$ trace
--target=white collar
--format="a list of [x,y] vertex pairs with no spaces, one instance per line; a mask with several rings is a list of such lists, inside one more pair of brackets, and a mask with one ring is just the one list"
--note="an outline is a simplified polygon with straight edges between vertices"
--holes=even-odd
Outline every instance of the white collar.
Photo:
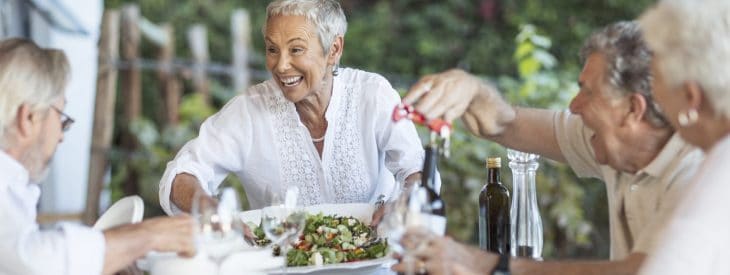
[[2,150],[0,150],[0,173],[3,173],[0,176],[0,184],[29,184],[29,172],[22,164]]

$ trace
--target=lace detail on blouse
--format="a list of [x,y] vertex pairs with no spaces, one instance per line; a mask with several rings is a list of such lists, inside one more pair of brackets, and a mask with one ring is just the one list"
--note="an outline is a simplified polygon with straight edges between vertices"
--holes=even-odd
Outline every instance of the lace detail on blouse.
[[281,174],[282,190],[286,190],[288,186],[297,186],[300,191],[298,203],[305,206],[323,203],[323,199],[316,170],[316,160],[312,159],[311,153],[306,151],[305,147],[300,145],[300,141],[305,137],[302,137],[302,132],[299,128],[299,118],[292,103],[279,94],[267,95],[267,106],[274,116],[274,122],[277,139],[277,146],[281,162]]
[[333,187],[334,201],[339,203],[368,202],[373,188],[367,181],[366,167],[364,159],[363,147],[361,141],[362,134],[359,126],[360,120],[359,101],[361,89],[356,89],[348,85],[342,92],[344,92],[341,103],[337,112],[338,121],[336,126],[336,130],[332,138],[332,158],[328,165],[328,173],[326,175],[327,182]]

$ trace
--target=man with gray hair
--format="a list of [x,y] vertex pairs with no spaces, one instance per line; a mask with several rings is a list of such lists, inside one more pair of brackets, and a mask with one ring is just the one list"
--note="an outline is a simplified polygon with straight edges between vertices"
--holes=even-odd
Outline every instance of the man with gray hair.
[[[635,272],[654,243],[654,234],[663,224],[662,220],[655,219],[656,213],[675,203],[678,190],[688,180],[702,156],[700,151],[688,145],[675,134],[652,99],[650,70],[651,54],[644,43],[636,22],[618,22],[594,33],[586,42],[581,53],[584,66],[579,78],[580,90],[570,104],[570,112],[509,106],[494,87],[462,71],[454,70],[424,77],[412,87],[404,100],[407,104],[416,103],[415,108],[430,117],[439,117],[451,120],[461,116],[465,125],[472,133],[514,149],[538,154],[551,159],[567,163],[578,176],[597,178],[605,182],[608,197],[611,246],[611,261],[540,262],[516,258],[508,265],[509,258],[501,255],[500,266],[495,268],[498,256],[460,245],[448,239],[432,239],[426,248],[416,254],[421,260],[419,269],[425,269],[431,274],[444,270],[455,269],[480,273],[511,270],[512,274],[618,274]],[[394,268],[403,271],[403,264]]]
[[63,132],[69,129],[74,120],[63,112],[65,104],[65,87],[69,73],[69,66],[66,56],[59,50],[41,49],[32,42],[22,39],[10,39],[0,42],[0,222],[0,274],[111,274],[123,268],[152,250],[178,252],[190,254],[194,252],[193,237],[193,220],[189,217],[169,217],[152,219],[136,224],[119,226],[103,232],[75,224],[63,224],[51,230],[41,230],[36,220],[36,208],[40,194],[38,183],[43,177],[56,148],[63,138]]

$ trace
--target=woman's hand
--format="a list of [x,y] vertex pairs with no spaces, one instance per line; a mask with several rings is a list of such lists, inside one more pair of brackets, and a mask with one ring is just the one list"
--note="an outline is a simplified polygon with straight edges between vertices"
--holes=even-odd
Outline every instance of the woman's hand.
[[383,217],[385,213],[386,203],[384,200],[384,195],[380,195],[380,196],[376,202],[374,211],[372,215],[370,226],[371,228],[376,229],[382,220]]
[[[383,194],[376,203],[376,207],[372,216],[370,227],[377,228],[386,213],[386,210],[391,210],[395,207],[394,204],[399,199],[404,199],[404,197],[402,196],[398,198],[392,198],[388,201],[383,201]],[[405,182],[402,186],[403,190],[400,194],[410,194],[410,191],[413,186],[417,186],[421,179],[421,172],[416,172],[406,177]]]

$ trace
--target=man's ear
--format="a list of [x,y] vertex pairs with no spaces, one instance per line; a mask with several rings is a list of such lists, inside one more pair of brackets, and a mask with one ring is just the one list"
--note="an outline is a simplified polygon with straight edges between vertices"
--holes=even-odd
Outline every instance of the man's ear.
[[19,139],[23,139],[32,135],[34,124],[39,122],[39,114],[33,112],[28,104],[22,104],[17,108],[15,120],[15,125],[17,129],[17,134]]
[[629,101],[629,105],[628,112],[626,115],[624,123],[635,122],[641,122],[646,114],[648,107],[646,98],[642,95],[638,93],[633,93],[628,96]]
[[341,57],[344,49],[344,40],[343,36],[337,36],[333,42],[333,43],[330,48],[330,50],[328,54],[328,62],[330,65],[334,65],[339,63]]

